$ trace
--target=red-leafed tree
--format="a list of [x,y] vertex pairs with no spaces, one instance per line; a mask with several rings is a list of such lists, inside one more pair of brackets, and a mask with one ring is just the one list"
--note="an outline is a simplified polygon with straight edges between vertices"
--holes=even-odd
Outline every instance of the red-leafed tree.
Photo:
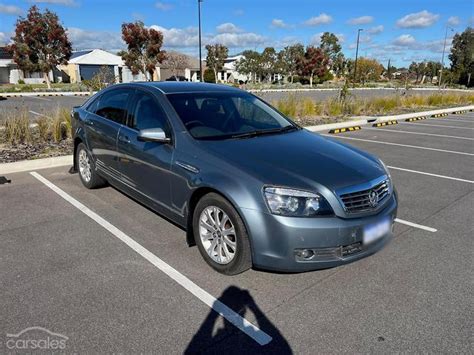
[[161,32],[151,28],[145,28],[144,23],[140,21],[136,21],[135,23],[122,23],[122,38],[127,45],[127,51],[121,51],[119,54],[134,75],[138,74],[140,72],[144,74],[147,79],[152,80],[154,72],[158,63],[162,63],[166,58],[166,52],[161,50],[163,43],[163,36]]
[[328,72],[329,58],[327,54],[320,48],[317,48],[313,46],[308,46],[303,57],[299,62],[300,74],[304,76],[308,76],[310,81],[311,88],[313,84],[313,80],[315,76],[320,78],[325,76]]
[[51,86],[50,79],[48,73],[56,66],[62,64],[66,64],[71,55],[72,51],[71,43],[68,39],[66,30],[61,24],[57,15],[46,9],[42,14],[36,6],[32,6],[29,10],[26,18],[19,17],[16,23],[15,33],[12,39],[13,43],[7,48],[13,55],[13,59],[20,69],[27,72],[42,72],[49,89]]

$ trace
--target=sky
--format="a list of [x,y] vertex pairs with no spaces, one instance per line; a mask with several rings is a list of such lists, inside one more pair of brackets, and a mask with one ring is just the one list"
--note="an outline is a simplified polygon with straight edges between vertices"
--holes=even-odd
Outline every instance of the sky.
[[[359,56],[375,58],[385,65],[390,58],[392,66],[406,66],[413,61],[430,60],[441,61],[445,32],[448,27],[447,54],[454,34],[474,25],[474,0],[395,0],[390,2],[381,0],[334,0],[330,1],[310,0],[203,0],[202,5],[202,26],[203,46],[209,43],[221,43],[229,47],[229,54],[235,54],[247,49],[260,50],[270,45],[278,49],[298,42],[307,45],[318,45],[321,33],[328,31],[336,34],[341,42],[344,54],[353,58],[355,54],[357,31],[361,27]],[[161,30],[164,35],[164,49],[180,51],[197,57],[198,50],[197,0],[127,0],[0,0],[0,43],[8,43],[13,32],[16,20],[25,15],[29,7],[35,4],[41,9],[47,8],[57,13],[66,29],[75,50],[99,48],[115,52],[125,47],[120,34],[121,23],[142,20],[146,26]]]

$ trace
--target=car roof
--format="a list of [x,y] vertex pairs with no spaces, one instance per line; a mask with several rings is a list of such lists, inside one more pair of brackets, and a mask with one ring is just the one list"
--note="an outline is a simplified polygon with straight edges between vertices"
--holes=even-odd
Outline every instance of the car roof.
[[140,82],[126,83],[135,86],[147,87],[151,87],[155,88],[159,90],[165,94],[182,93],[203,92],[241,92],[241,90],[228,85],[208,83],[194,82],[186,82],[163,81],[159,82]]

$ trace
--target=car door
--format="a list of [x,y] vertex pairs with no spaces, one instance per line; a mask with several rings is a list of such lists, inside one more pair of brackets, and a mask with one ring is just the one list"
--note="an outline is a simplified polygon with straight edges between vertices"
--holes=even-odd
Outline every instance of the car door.
[[162,128],[168,137],[172,136],[170,125],[163,109],[154,95],[146,91],[136,90],[130,109],[127,122],[120,131],[118,138],[119,168],[124,183],[141,195],[152,201],[160,207],[170,210],[171,199],[170,194],[170,171],[174,148],[172,143],[141,141],[137,138],[141,129]]
[[134,90],[123,88],[125,89],[115,89],[107,91],[98,97],[88,108],[88,112],[85,121],[86,134],[89,148],[93,155],[97,169],[117,179],[121,179],[118,170],[117,139],[120,130],[126,120],[127,114],[127,107]]

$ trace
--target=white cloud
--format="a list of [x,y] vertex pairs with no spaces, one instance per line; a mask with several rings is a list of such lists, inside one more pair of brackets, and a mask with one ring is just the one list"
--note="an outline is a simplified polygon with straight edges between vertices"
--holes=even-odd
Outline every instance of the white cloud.
[[241,29],[232,23],[224,23],[216,27],[218,33],[236,33],[243,32],[242,29]]
[[[208,34],[204,34],[202,38],[202,44],[213,43],[219,43],[229,47],[239,48],[242,47],[252,47],[264,44],[267,39],[260,35],[254,33],[242,32],[237,33],[220,33],[216,35]],[[149,26],[151,28],[163,32],[164,40],[164,46],[173,48],[198,47],[198,29],[194,27],[182,28],[166,28],[156,25]]]
[[72,44],[74,50],[94,49],[98,48],[111,51],[116,51],[124,48],[125,46],[124,42],[123,42],[119,33],[102,31],[90,31],[79,28],[72,27],[67,29],[68,36]]
[[423,11],[409,14],[400,19],[396,22],[397,26],[401,28],[423,28],[428,27],[434,24],[439,18],[439,14],[434,14],[425,10]]
[[374,19],[372,16],[360,16],[362,17],[353,18],[348,21],[348,24],[353,25],[359,25],[372,23]]
[[210,39],[209,43],[218,43],[223,44],[228,47],[251,47],[264,44],[266,42],[266,38],[260,35],[253,33],[238,33],[240,34],[232,33],[223,33],[217,35]]
[[332,22],[333,18],[325,13],[321,13],[320,15],[313,17],[312,17],[304,22],[305,25],[310,26],[317,26],[323,24],[328,24]]
[[7,41],[7,37],[5,33],[4,32],[0,32],[0,44],[6,44]]
[[450,16],[452,17],[449,17],[447,21],[448,25],[452,26],[456,26],[460,24],[460,20],[459,17],[455,16]]
[[234,15],[237,16],[243,16],[245,14],[244,10],[240,9],[236,9],[234,12]]
[[403,34],[396,38],[393,42],[394,45],[402,47],[411,47],[416,44],[416,40],[412,35],[408,34]]
[[16,6],[10,5],[5,5],[0,3],[0,14],[15,15],[22,15],[23,11],[22,9]]
[[163,11],[167,11],[172,9],[174,5],[164,2],[159,1],[155,3],[155,7],[160,10]]
[[271,23],[271,27],[274,28],[282,28],[282,29],[290,27],[290,26],[281,19],[273,19]]
[[78,3],[73,0],[29,0],[29,2],[34,3],[42,3],[55,5],[74,6],[78,6]]
[[469,26],[474,26],[474,16],[471,16],[468,20],[468,22],[467,20]]
[[[165,28],[157,25],[153,25],[149,27],[164,33],[163,34],[164,40],[164,45],[170,47],[183,47],[198,46],[198,30],[196,27],[178,28]],[[207,36],[203,36],[203,40],[204,38]]]
[[375,35],[382,33],[384,31],[384,27],[383,25],[379,25],[371,28],[366,31],[368,34]]

